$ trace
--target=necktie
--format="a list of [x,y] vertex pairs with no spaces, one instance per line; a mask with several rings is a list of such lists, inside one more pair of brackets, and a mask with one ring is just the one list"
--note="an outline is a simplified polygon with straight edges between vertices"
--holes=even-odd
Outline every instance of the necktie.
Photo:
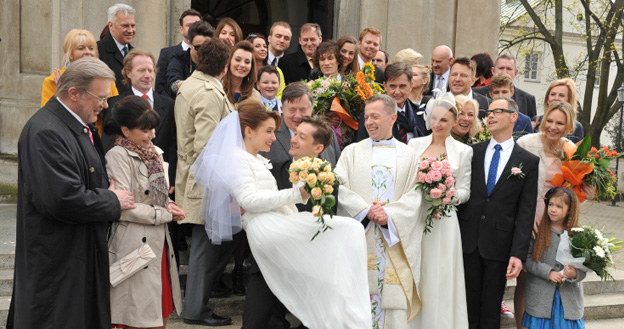
[[88,125],[85,125],[87,131],[92,145],[94,145],[94,140],[92,132]]
[[495,150],[494,154],[493,154],[488,173],[487,182],[487,194],[490,195],[496,183],[496,179],[500,157],[500,151],[502,148],[500,144],[496,144],[495,146]]
[[436,87],[435,88],[440,90],[443,91],[444,91],[442,87],[443,85],[444,80],[443,76],[438,76],[437,79]]
[[128,46],[126,44],[122,49],[122,54],[124,58],[127,54],[128,54],[129,50]]
[[149,101],[149,96],[147,94],[143,94],[142,97],[147,100]]
[[397,136],[399,140],[405,143],[407,143],[407,133],[409,129],[409,121],[404,111],[397,111],[397,122],[399,130],[398,131],[398,136]]
[[277,57],[274,57],[270,65],[273,66],[277,66]]

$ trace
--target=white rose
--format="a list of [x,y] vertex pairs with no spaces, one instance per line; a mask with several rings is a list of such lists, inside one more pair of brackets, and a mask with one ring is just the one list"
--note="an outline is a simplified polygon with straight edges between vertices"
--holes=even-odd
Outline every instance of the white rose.
[[605,251],[599,246],[595,246],[593,249],[597,256],[601,258],[604,258],[605,256]]

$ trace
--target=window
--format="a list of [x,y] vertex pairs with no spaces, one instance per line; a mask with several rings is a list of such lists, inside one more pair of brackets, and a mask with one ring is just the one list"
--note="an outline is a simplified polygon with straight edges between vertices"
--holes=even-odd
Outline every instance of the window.
[[539,76],[538,68],[540,53],[534,52],[525,55],[525,66],[524,79],[528,81],[534,81],[539,82],[540,77]]

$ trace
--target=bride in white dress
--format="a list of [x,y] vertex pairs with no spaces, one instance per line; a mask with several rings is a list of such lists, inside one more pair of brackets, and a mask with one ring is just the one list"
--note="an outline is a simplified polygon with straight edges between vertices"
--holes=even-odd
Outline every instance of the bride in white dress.
[[[468,320],[465,289],[465,283],[461,237],[457,213],[453,211],[448,215],[438,220],[434,219],[431,232],[424,234],[422,240],[421,279],[419,285],[420,296],[423,302],[421,311],[410,324],[411,328],[448,328],[459,329],[468,328]],[[472,148],[454,139],[450,134],[458,114],[452,94],[445,94],[436,99],[431,100],[427,106],[427,120],[433,134],[424,137],[411,139],[408,145],[414,149],[420,160],[431,157],[437,158],[444,153],[447,157],[455,176],[455,204],[459,205],[468,201],[470,194]],[[425,221],[426,213],[431,203],[423,200],[420,212],[421,220]]]
[[307,202],[308,194],[300,187],[278,190],[276,182],[269,170],[271,165],[267,159],[259,155],[258,151],[268,151],[275,138],[274,131],[279,126],[281,117],[275,112],[267,112],[260,102],[247,101],[239,103],[239,109],[226,117],[217,127],[206,147],[191,170],[200,184],[206,187],[207,196],[202,207],[206,217],[206,230],[213,243],[227,240],[241,228],[245,229],[251,250],[270,289],[287,308],[310,329],[326,329],[344,328],[363,329],[372,327],[366,268],[366,247],[363,226],[353,219],[336,216],[326,221],[333,228],[310,240],[318,228],[315,218],[308,212],[298,213],[294,203]]

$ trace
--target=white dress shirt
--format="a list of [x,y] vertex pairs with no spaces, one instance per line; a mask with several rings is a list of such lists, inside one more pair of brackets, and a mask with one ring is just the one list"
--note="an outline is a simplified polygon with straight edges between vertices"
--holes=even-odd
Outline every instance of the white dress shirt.
[[[154,104],[153,89],[151,89],[145,94],[148,96],[148,100],[150,104],[152,107],[153,109]],[[132,87],[132,91],[136,96],[143,97],[144,93]]]
[[510,158],[515,143],[512,137],[507,140],[501,143],[497,142],[494,138],[491,139],[486,150],[484,161],[485,182],[487,182],[490,166],[491,161],[495,151],[495,145],[499,144],[501,145],[500,156],[497,170],[496,179],[496,183],[501,176],[506,165]]
[[267,62],[270,66],[273,60],[273,59],[277,59],[275,65],[276,66],[278,66],[279,62],[279,60],[285,55],[283,54],[279,56],[275,56],[269,49],[268,54]]
[[122,44],[119,42],[111,35],[116,45],[120,52],[123,56],[127,55],[128,54],[124,54],[123,48],[126,46],[128,46],[128,51],[130,50],[129,47],[129,45],[126,45]]
[[180,44],[183,50],[183,51],[187,51],[190,47],[189,43],[188,45],[184,40],[180,42],[182,43]]
[[446,92],[447,91],[449,72],[450,74],[450,69],[449,69],[442,75],[435,75],[434,73],[434,83],[433,85],[434,89],[438,89],[442,91],[442,92]]

